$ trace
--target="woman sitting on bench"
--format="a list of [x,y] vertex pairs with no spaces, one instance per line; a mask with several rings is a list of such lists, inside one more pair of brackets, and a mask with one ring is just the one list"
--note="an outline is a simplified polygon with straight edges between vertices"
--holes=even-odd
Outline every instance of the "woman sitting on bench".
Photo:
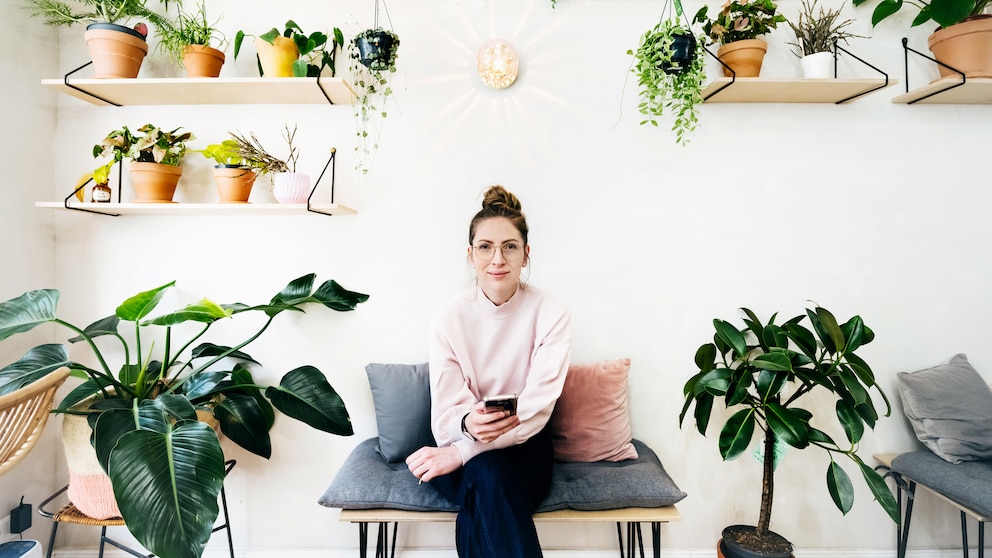
[[[521,270],[529,264],[528,227],[518,199],[499,185],[487,190],[481,209],[470,222],[467,257],[476,274],[477,285],[442,307],[432,321],[429,357],[432,407],[432,430],[439,447],[423,447],[406,459],[410,471],[460,507],[456,522],[456,547],[460,558],[542,557],[532,513],[549,492],[554,452],[546,427],[565,381],[571,350],[570,315],[563,305],[520,280]],[[512,396],[499,407],[486,408],[484,398],[501,394]]]

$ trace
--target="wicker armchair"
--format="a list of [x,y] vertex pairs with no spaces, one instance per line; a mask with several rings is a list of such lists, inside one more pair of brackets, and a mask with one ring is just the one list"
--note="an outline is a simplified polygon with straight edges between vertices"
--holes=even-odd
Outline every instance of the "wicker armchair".
[[0,396],[0,476],[7,471],[28,454],[41,436],[51,410],[55,393],[68,376],[70,369],[63,367],[41,379],[14,392]]

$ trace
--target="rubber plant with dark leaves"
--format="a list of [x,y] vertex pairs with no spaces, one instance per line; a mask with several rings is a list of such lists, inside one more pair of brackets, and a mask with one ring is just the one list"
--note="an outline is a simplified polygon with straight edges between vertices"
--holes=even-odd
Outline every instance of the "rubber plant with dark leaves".
[[[319,369],[305,364],[284,374],[276,387],[256,384],[248,364],[259,364],[243,349],[264,333],[276,317],[285,312],[304,312],[305,307],[321,305],[336,311],[351,311],[369,296],[348,290],[331,279],[314,288],[314,273],[293,280],[266,304],[218,304],[206,298],[166,314],[149,317],[175,281],[128,298],[109,316],[81,328],[56,316],[60,292],[53,289],[34,290],[0,304],[0,340],[47,323],[60,324],[76,335],[67,341],[88,347],[96,368],[71,359],[67,345],[47,344],[33,348],[19,360],[0,370],[0,395],[10,392],[65,366],[84,381],[67,395],[54,412],[85,414],[93,431],[91,440],[103,469],[108,473],[119,508],[129,530],[141,544],[161,558],[200,557],[218,514],[217,501],[225,475],[224,458],[218,435],[210,426],[197,420],[197,411],[210,413],[218,420],[222,434],[248,451],[269,459],[271,452],[270,432],[277,411],[322,431],[345,436],[354,434],[345,404]],[[254,315],[261,325],[241,343],[229,347],[205,342],[204,335],[223,319]],[[110,356],[117,357],[121,364],[112,367]]]
[[[798,449],[816,447],[825,450],[830,460],[825,475],[828,491],[836,507],[845,514],[853,507],[854,493],[851,478],[834,458],[845,457],[854,462],[875,498],[894,521],[898,521],[898,507],[892,494],[879,474],[856,453],[866,426],[873,429],[880,415],[869,392],[874,389],[885,405],[885,417],[891,413],[891,406],[868,364],[854,352],[874,339],[874,332],[856,315],[841,325],[827,309],[816,307],[779,325],[775,324],[776,314],[763,324],[751,310],[742,307],[745,328],[739,329],[725,320],[713,319],[715,331],[713,342],[704,344],[696,351],[695,364],[700,370],[684,384],[685,403],[679,418],[681,425],[691,407],[698,431],[705,436],[714,405],[721,402],[732,412],[720,431],[718,445],[723,460],[734,460],[749,448],[756,428],[760,429],[763,440],[763,473],[759,520],[755,529],[758,543],[779,540],[785,543],[784,556],[791,554],[791,543],[769,530],[773,498],[776,444],[783,443]],[[836,418],[847,439],[839,443],[815,425],[813,412],[797,405],[801,398],[815,391],[834,400],[835,413],[818,419]],[[802,325],[808,317],[811,328]]]

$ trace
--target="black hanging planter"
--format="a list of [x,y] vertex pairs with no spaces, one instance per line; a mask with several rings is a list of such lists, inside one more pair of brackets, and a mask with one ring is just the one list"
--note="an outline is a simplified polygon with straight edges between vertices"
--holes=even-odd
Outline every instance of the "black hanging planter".
[[361,64],[373,71],[381,71],[386,70],[392,65],[396,45],[393,35],[381,29],[365,31],[356,37],[356,43],[359,53],[359,60]]
[[668,74],[680,74],[690,67],[696,55],[696,38],[688,31],[684,31],[673,35],[673,42],[671,47],[672,53],[671,59],[662,64],[663,71]]

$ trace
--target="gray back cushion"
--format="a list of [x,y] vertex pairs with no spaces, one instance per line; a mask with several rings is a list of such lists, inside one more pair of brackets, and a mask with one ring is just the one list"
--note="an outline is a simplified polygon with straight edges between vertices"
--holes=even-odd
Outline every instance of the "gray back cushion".
[[899,391],[905,412],[919,440],[938,456],[951,463],[988,459],[992,458],[992,391],[975,369],[971,366],[965,354],[957,354],[944,363],[934,367],[910,373],[902,372],[898,373]]
[[424,446],[436,446],[430,427],[430,404],[429,369],[427,363],[415,364],[384,364],[372,363],[365,366],[373,399],[378,435],[377,451],[388,462],[403,462],[409,454]]
[[[550,492],[537,511],[549,511],[568,509],[591,511],[632,507],[660,507],[676,503],[686,496],[668,475],[655,453],[636,438],[633,442],[639,458],[617,462],[573,463],[555,462]],[[387,463],[375,449],[380,442],[374,437],[360,443],[352,452],[318,502],[323,506],[346,509],[371,509],[384,508],[417,511],[457,511],[458,507],[445,499],[428,483],[420,484],[403,463]]]

